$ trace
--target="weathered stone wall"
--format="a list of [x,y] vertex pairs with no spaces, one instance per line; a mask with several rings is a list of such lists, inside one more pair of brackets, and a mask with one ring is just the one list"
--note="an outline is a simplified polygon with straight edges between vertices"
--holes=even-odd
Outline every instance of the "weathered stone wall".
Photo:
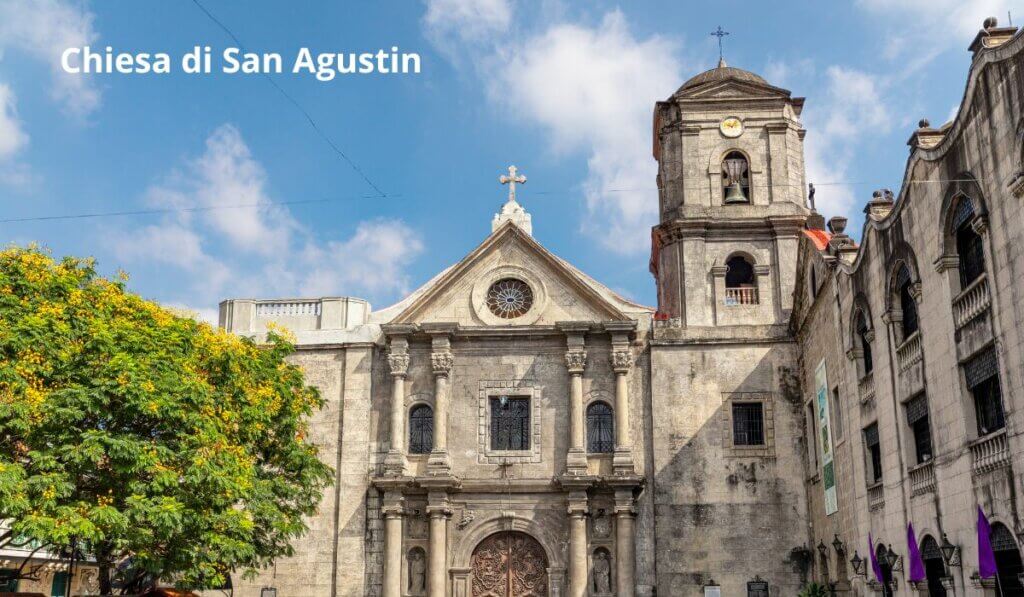
[[[759,576],[771,583],[773,594],[792,595],[798,591],[800,575],[790,551],[807,542],[805,501],[802,481],[803,455],[801,404],[796,381],[796,345],[786,342],[743,345],[688,344],[659,344],[656,335],[652,349],[653,474],[658,594],[685,597],[703,595],[702,586],[712,579],[722,585],[722,595],[740,595],[746,591],[746,582]],[[730,400],[765,399],[767,446],[753,455],[731,446]]]

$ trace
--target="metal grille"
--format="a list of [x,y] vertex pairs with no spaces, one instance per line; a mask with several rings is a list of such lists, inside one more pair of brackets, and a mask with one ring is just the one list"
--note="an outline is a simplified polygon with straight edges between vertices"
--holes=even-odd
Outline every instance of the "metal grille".
[[750,403],[733,403],[732,407],[733,423],[733,444],[740,446],[755,446],[764,444],[764,427],[763,404],[758,402]]
[[769,583],[762,580],[758,576],[758,578],[747,583],[747,597],[769,597]]
[[933,559],[942,559],[942,555],[937,542],[932,536],[928,535],[923,539],[921,549],[922,559],[926,560]]
[[968,388],[972,389],[988,379],[998,375],[998,363],[996,353],[994,348],[989,348],[963,365]]
[[426,405],[418,405],[411,410],[410,417],[410,435],[409,452],[413,454],[427,454],[433,449],[433,412],[430,406]]
[[491,418],[491,450],[528,450],[530,446],[530,399],[526,397],[516,397],[503,396],[490,398]]
[[586,415],[587,429],[588,453],[609,453],[614,451],[614,438],[613,413],[610,406],[602,402],[595,402],[588,407]]
[[1017,546],[1012,534],[1008,528],[1004,525],[996,522],[992,527],[990,538],[991,544],[993,551],[1017,551]]
[[916,397],[908,401],[905,405],[908,425],[912,426],[920,420],[928,416],[928,409],[926,395],[921,394]]
[[1005,420],[1001,402],[1001,394],[998,379],[993,377],[985,380],[971,390],[975,403],[977,426],[979,436],[983,436],[1003,428],[1005,424]]
[[868,446],[879,445],[879,437],[878,433],[877,424],[873,424],[864,429],[864,433],[865,443]]
[[959,261],[959,271],[961,288],[966,288],[972,282],[984,273],[984,251],[981,237],[968,225],[956,229],[956,244]]
[[951,224],[951,228],[955,231],[965,224],[969,224],[975,214],[973,203],[970,197],[962,196],[956,205]]

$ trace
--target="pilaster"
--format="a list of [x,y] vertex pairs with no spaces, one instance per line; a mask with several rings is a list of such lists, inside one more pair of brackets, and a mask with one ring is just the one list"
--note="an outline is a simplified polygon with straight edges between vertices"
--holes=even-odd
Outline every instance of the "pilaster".
[[381,512],[385,520],[385,555],[382,597],[401,597],[402,577],[402,540],[404,509],[404,497],[400,490],[385,490]]
[[569,584],[568,597],[585,597],[586,593],[588,573],[587,566],[587,553],[588,549],[587,534],[587,523],[586,518],[589,511],[588,499],[586,491],[578,490],[570,492],[568,502],[569,530]]

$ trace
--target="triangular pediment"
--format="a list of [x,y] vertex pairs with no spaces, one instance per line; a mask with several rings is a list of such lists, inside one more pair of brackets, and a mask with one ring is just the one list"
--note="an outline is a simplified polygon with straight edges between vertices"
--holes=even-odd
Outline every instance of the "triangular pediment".
[[736,79],[726,79],[690,88],[680,90],[675,94],[674,99],[706,99],[729,98],[789,98],[791,94],[788,90],[765,84]]
[[[508,222],[495,231],[461,261],[433,279],[400,305],[400,312],[390,319],[390,323],[457,323],[461,326],[497,326],[552,325],[561,321],[627,321],[632,319],[625,311],[643,311],[649,309],[626,301],[592,280],[545,249],[529,235],[512,223]],[[506,279],[520,280],[529,286],[532,304],[525,314],[511,318],[500,317],[487,306],[487,292],[495,282]]]

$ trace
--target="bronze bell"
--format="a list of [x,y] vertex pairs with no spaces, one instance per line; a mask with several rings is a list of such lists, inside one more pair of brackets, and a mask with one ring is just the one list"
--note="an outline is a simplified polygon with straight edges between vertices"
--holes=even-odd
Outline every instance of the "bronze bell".
[[750,201],[744,194],[740,181],[748,167],[745,159],[725,159],[723,165],[724,173],[730,182],[728,186],[724,200],[725,204],[738,203],[746,203]]

